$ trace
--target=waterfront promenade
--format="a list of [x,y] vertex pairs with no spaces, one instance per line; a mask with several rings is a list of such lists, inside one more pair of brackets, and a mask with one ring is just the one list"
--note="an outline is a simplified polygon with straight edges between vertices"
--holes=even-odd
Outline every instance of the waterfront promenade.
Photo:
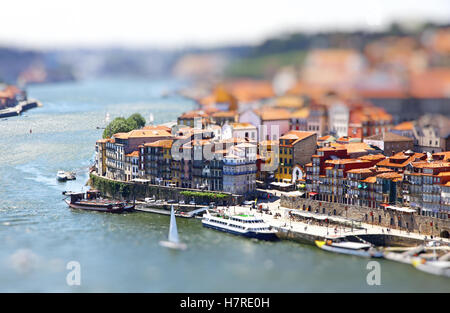
[[[393,245],[410,246],[422,243],[431,239],[430,236],[396,229],[389,229],[376,225],[369,224],[340,217],[330,217],[325,215],[308,212],[308,216],[310,216],[312,221],[313,217],[321,219],[329,218],[342,225],[338,226],[321,226],[313,222],[297,221],[289,217],[289,212],[301,212],[301,210],[290,209],[280,206],[280,199],[267,203],[270,213],[260,213],[255,209],[243,206],[228,207],[218,207],[229,214],[253,214],[259,216],[271,226],[278,230],[281,238],[286,239],[290,239],[306,243],[314,244],[314,240],[320,240],[326,237],[344,237],[370,241],[374,239],[376,243],[383,242],[387,245]],[[450,246],[450,240],[443,238],[435,238],[433,239]],[[353,221],[354,227],[351,226]]]

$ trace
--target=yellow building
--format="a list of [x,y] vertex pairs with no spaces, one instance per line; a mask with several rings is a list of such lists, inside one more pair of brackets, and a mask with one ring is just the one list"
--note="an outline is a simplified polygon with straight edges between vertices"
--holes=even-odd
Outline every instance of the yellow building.
[[96,142],[96,166],[97,174],[101,176],[105,176],[106,174],[106,143],[110,140],[108,139],[101,139]]
[[311,161],[311,156],[316,152],[316,146],[317,136],[314,132],[299,131],[291,130],[279,138],[279,165],[277,170],[275,173],[275,178],[277,182],[294,183],[292,174],[295,167],[301,168],[305,164]]

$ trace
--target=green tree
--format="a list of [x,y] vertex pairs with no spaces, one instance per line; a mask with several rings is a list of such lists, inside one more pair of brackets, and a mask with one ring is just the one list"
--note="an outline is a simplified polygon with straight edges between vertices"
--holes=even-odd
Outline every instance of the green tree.
[[135,129],[144,127],[146,123],[146,121],[141,114],[137,113],[135,113],[128,117],[127,122],[131,125],[135,125],[132,123],[135,123],[137,125]]
[[133,129],[126,120],[122,117],[118,117],[113,120],[105,129],[103,133],[103,138],[111,138],[111,136],[117,133],[126,132],[133,130]]

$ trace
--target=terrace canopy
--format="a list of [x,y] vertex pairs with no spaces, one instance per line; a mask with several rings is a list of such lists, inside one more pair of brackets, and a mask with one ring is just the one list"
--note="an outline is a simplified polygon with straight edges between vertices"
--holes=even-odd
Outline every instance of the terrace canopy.
[[409,213],[415,213],[416,211],[417,210],[405,207],[388,206],[385,208],[393,210],[400,212]]

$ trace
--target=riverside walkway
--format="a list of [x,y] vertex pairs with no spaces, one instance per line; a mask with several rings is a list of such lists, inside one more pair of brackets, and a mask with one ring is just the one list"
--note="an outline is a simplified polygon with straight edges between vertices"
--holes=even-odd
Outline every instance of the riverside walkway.
[[[278,199],[272,202],[266,203],[271,214],[267,213],[261,213],[256,210],[249,207],[242,206],[228,207],[217,207],[229,214],[252,214],[260,217],[271,226],[279,231],[279,236],[282,238],[305,242],[314,244],[314,240],[321,240],[327,237],[343,237],[352,238],[358,240],[368,240],[373,239],[378,242],[382,241],[392,245],[413,246],[431,239],[430,236],[423,235],[395,229],[388,229],[377,225],[373,225],[340,217],[329,216],[310,212],[306,213],[311,219],[307,221],[297,221],[289,217],[289,212],[304,214],[303,211],[286,208],[280,206],[280,200]],[[313,219],[324,220],[326,217],[335,222],[333,226],[321,226]],[[439,241],[445,245],[450,245],[450,240],[443,238],[434,238],[433,241]]]

